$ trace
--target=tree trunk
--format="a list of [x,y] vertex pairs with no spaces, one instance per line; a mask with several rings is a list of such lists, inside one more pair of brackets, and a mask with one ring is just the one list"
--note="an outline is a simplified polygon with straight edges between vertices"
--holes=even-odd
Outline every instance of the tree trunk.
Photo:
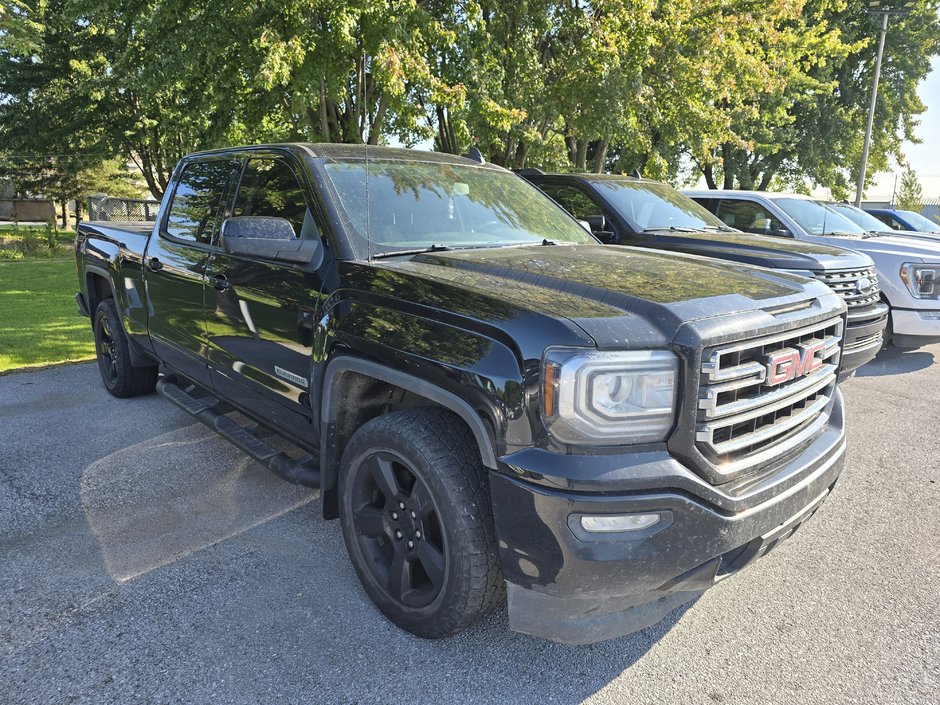
[[577,144],[576,165],[578,169],[586,170],[588,140],[584,139],[578,139]]
[[606,161],[606,156],[608,148],[608,140],[603,138],[598,141],[595,150],[593,168],[593,172],[597,174],[603,173],[605,171]]
[[68,214],[67,207],[67,201],[63,200],[61,203],[61,209],[62,229],[67,231],[69,224]]
[[717,185],[714,177],[713,166],[709,164],[702,168],[701,169],[702,173],[706,181],[707,187],[713,190],[717,189]]
[[327,102],[325,80],[321,77],[319,91],[319,100],[318,111],[321,137],[327,142],[331,142],[330,135],[330,127],[327,112]]
[[729,190],[734,188],[734,177],[733,154],[731,144],[725,143],[721,145],[723,161],[722,169],[723,175],[723,189]]

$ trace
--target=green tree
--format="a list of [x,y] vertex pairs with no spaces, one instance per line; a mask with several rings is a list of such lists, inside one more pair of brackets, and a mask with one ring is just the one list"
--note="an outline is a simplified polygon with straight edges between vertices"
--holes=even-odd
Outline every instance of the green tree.
[[923,190],[915,172],[909,165],[905,165],[900,181],[899,189],[895,199],[895,207],[901,210],[908,210],[916,212],[920,212],[924,205],[923,200]]
[[[814,0],[779,5],[777,16],[756,35],[734,41],[732,46],[747,59],[756,59],[756,83],[748,90],[736,92],[743,98],[729,107],[731,139],[725,140],[709,154],[697,154],[692,147],[688,150],[711,186],[766,189],[773,179],[792,186],[806,179],[827,185],[837,197],[845,197],[853,185],[861,153],[877,46],[878,23],[859,4],[836,0]],[[887,37],[881,85],[869,163],[869,175],[886,168],[890,157],[899,157],[903,140],[916,141],[917,116],[925,109],[916,94],[916,87],[930,69],[930,59],[940,52],[940,21],[935,0],[920,0],[906,17],[893,20]]]

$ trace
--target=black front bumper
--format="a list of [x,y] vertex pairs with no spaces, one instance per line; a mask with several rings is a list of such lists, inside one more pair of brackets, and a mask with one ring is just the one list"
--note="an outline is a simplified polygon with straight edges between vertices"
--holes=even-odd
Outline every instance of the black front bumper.
[[[658,622],[672,609],[700,595],[704,590],[765,554],[795,531],[824,501],[840,475],[845,447],[841,393],[837,393],[828,426],[802,453],[768,477],[726,493],[718,486],[709,484],[664,451],[618,455],[561,455],[532,448],[503,458],[501,471],[490,476],[503,576],[507,582],[511,629],[570,644],[591,643],[634,632]],[[659,512],[664,520],[647,530],[613,535],[591,535],[580,529],[580,515],[629,514]]]
[[849,310],[844,338],[844,347],[841,360],[840,373],[840,380],[849,377],[860,367],[873,359],[883,346],[885,331],[888,321],[889,307],[881,301],[861,310]]

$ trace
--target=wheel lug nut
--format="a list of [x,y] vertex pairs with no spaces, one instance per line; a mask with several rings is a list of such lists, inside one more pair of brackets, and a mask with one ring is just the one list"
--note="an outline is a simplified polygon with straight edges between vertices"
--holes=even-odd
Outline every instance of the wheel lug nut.
[[410,514],[412,519],[415,519],[416,517],[416,513],[413,511],[411,511]]
[[403,535],[401,531],[396,529],[395,534],[396,539],[402,539]]
[[397,520],[399,518],[397,512],[393,512],[391,513],[391,517],[393,520]]
[[420,539],[421,537],[421,531],[419,530],[418,529],[415,533],[416,538]]
[[408,548],[410,549],[414,547],[414,542],[410,540],[407,543]]
[[405,508],[405,506],[403,502],[399,502],[398,505],[400,509],[404,510]]

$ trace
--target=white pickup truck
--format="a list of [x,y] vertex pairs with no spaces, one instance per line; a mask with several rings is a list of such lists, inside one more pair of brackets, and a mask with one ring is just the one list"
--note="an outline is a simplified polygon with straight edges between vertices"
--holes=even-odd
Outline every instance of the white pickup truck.
[[940,271],[940,242],[885,233],[872,233],[841,214],[831,206],[807,196],[796,194],[726,190],[693,190],[684,192],[732,227],[750,232],[834,245],[866,253],[874,261],[882,296],[890,308],[890,321],[886,336],[896,346],[910,348],[940,342],[940,282],[936,279]]

